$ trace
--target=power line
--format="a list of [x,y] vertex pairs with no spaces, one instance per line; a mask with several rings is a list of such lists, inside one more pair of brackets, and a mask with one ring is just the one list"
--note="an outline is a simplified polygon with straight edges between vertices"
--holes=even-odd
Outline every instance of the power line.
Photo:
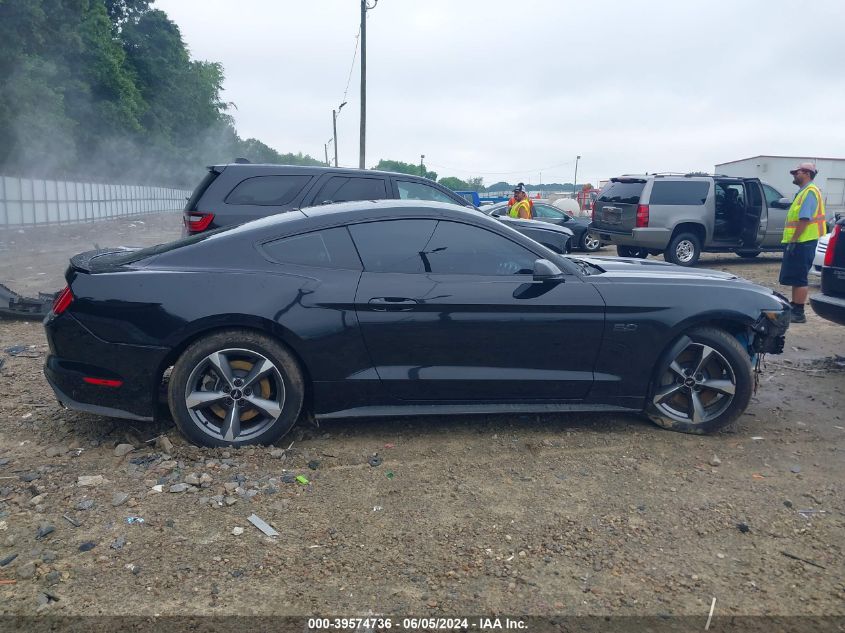
[[347,98],[348,90],[351,82],[351,78],[354,68],[355,63],[357,56],[360,39],[361,32],[360,27],[356,36],[356,40],[354,52],[346,86],[341,103],[346,102]]
[[532,173],[551,170],[557,168],[573,165],[575,161],[569,161],[567,162],[546,167],[516,170],[512,171],[487,171],[469,170],[437,164],[429,163],[430,166],[474,175],[507,175],[528,173]]

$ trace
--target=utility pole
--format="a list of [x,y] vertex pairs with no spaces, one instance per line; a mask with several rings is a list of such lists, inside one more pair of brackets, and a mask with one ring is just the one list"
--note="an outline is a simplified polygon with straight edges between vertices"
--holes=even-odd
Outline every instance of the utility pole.
[[577,179],[578,163],[580,159],[580,155],[577,155],[576,158],[575,169],[575,173],[573,185],[573,193],[577,195]]
[[359,169],[365,169],[365,149],[366,127],[366,18],[367,4],[366,0],[361,0],[361,23],[360,27],[361,35],[361,56],[360,105],[360,132],[359,165]]
[[325,160],[325,162],[326,166],[330,166],[327,149],[327,144],[324,144]]
[[333,129],[334,151],[334,166],[338,168],[338,157],[337,134],[337,128],[336,124],[337,116],[342,108],[346,105],[346,102],[342,102],[336,111],[333,109],[332,113],[333,123]]
[[420,164],[420,175],[421,177],[425,177],[424,161],[425,155],[421,153]]

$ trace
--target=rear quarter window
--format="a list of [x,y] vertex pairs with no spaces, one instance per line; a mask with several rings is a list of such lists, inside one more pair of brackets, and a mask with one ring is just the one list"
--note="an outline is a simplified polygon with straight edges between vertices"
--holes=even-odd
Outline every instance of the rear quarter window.
[[649,200],[649,204],[660,205],[701,205],[705,204],[710,188],[710,183],[706,181],[665,181],[655,180]]
[[609,184],[602,191],[597,201],[604,202],[630,204],[638,204],[643,190],[645,186],[645,182],[628,182],[616,181]]
[[308,175],[275,175],[253,177],[242,181],[226,196],[225,203],[231,205],[278,206],[288,204],[293,201],[306,184],[311,180],[312,176]]
[[300,265],[310,267],[361,270],[362,266],[354,245],[346,227],[336,227],[283,238],[264,243],[260,248],[266,257],[275,263]]

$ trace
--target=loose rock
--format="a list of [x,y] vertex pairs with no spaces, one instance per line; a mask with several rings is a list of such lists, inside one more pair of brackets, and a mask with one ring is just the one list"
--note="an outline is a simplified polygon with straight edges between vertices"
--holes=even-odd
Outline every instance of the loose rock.
[[112,506],[117,507],[124,504],[129,499],[129,495],[127,493],[117,492],[113,494],[112,502]]
[[34,562],[28,562],[18,567],[16,574],[18,579],[30,579],[34,577],[36,572],[36,567]]
[[78,477],[77,481],[77,485],[83,487],[94,486],[98,486],[103,484],[105,480],[102,475],[83,475]]
[[188,490],[189,486],[185,483],[178,483],[170,486],[169,491],[172,493],[182,493]]
[[709,461],[710,465],[715,467],[720,465],[721,464],[721,460],[718,456],[714,454]]
[[45,452],[46,457],[50,458],[65,455],[69,450],[67,446],[58,445],[60,446],[52,446],[47,448]]
[[42,523],[39,527],[36,533],[36,539],[40,539],[44,538],[55,531],[55,527],[48,523]]
[[118,444],[114,450],[114,455],[118,457],[122,457],[135,450],[135,447],[131,444]]
[[173,452],[173,444],[166,435],[162,435],[157,438],[156,443],[157,448],[169,454]]
[[76,509],[82,511],[91,510],[95,505],[94,500],[90,499],[84,499],[76,504]]

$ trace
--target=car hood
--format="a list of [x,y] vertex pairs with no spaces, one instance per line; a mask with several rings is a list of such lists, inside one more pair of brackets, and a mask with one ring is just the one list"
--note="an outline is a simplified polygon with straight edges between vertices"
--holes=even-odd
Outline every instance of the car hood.
[[525,229],[533,229],[565,234],[571,238],[574,234],[571,229],[554,224],[532,220],[521,219],[499,216],[497,219],[501,222],[516,229],[524,228]]
[[747,281],[737,276],[729,273],[707,269],[682,267],[674,264],[658,261],[633,258],[605,257],[580,257],[573,258],[585,261],[606,271],[606,276],[619,277],[642,277],[658,279],[687,279],[736,280]]

